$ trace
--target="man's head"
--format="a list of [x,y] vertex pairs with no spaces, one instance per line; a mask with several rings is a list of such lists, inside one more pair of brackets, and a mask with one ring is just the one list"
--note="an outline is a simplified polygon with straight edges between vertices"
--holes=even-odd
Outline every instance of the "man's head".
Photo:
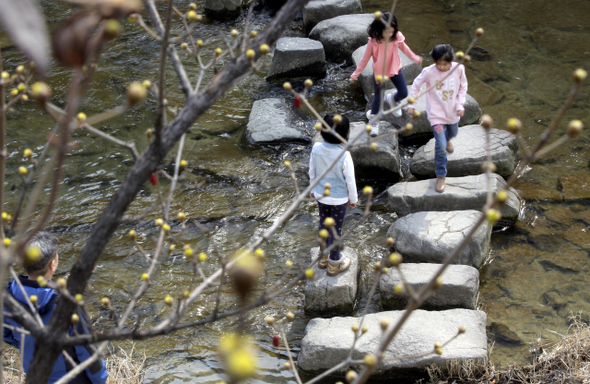
[[24,267],[30,278],[35,278],[39,276],[44,276],[49,280],[57,268],[58,260],[58,251],[57,253],[58,240],[56,236],[47,232],[40,231],[34,235],[28,245],[29,248],[38,248],[40,255],[36,260],[31,260],[25,259]]

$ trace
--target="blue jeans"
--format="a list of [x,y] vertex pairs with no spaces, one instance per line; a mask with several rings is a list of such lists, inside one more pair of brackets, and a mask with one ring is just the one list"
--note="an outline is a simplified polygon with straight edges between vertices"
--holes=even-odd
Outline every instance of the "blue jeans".
[[456,136],[458,131],[458,123],[453,124],[439,124],[432,126],[435,139],[435,173],[437,177],[445,177],[447,173],[446,164],[447,166],[447,155],[446,150],[447,142]]
[[[325,229],[324,220],[328,217],[334,218],[336,232],[339,239],[342,235],[342,229],[347,209],[348,203],[340,205],[329,205],[318,202],[320,220],[319,225],[319,230]],[[338,247],[335,247],[330,253],[329,258],[334,261],[340,260],[341,254]],[[330,228],[328,231],[329,235],[326,241],[326,246],[328,247],[332,245],[335,239],[334,238],[333,232]]]
[[[399,102],[407,97],[408,93],[407,87],[404,75],[402,70],[400,69],[399,73],[391,78],[390,79],[394,85],[396,87],[397,91],[394,96],[394,101]],[[379,108],[381,99],[381,92],[380,85],[376,82],[373,76],[374,90],[374,97],[371,106],[371,114],[376,114],[379,112]]]

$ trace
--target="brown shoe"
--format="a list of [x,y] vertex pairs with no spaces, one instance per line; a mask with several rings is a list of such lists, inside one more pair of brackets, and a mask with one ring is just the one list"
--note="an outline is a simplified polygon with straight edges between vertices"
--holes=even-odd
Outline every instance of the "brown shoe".
[[349,258],[344,258],[338,263],[334,263],[330,262],[328,266],[327,275],[330,276],[334,276],[340,273],[344,272],[350,268],[351,262]]
[[436,183],[435,186],[435,191],[440,193],[444,192],[445,188],[445,177],[437,177]]
[[329,256],[324,256],[326,257],[322,257],[319,259],[318,266],[321,269],[325,269],[328,267],[329,261]]
[[451,141],[448,141],[447,144],[446,148],[446,152],[451,153],[455,152],[454,151],[454,147]]

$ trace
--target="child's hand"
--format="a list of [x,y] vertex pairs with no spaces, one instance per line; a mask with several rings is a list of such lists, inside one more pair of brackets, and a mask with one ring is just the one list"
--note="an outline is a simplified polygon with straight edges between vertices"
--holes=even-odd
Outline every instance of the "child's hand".
[[420,56],[418,64],[421,66],[422,66],[423,62],[423,60]]
[[356,208],[357,204],[355,203],[350,203],[349,201],[349,207],[352,208]]
[[351,83],[354,83],[356,79],[355,79],[351,77],[350,80]]
[[407,111],[410,116],[413,116],[414,112],[414,108],[410,107],[408,107]]
[[461,110],[457,111],[457,116],[461,117],[464,116],[464,110]]

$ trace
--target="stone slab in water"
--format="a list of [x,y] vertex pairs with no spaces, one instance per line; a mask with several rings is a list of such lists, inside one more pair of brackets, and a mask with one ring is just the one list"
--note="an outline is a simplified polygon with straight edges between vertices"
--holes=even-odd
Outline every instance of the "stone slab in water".
[[[395,241],[395,250],[402,254],[405,262],[416,263],[442,263],[445,258],[452,253],[475,225],[482,215],[482,212],[474,210],[465,210],[461,211],[423,211],[409,214],[399,219],[391,225],[387,233],[387,237],[392,237]],[[478,228],[454,263],[471,266],[478,268],[482,265],[487,256],[491,235],[491,229],[486,221]]]
[[[440,310],[458,308],[475,309],[479,285],[479,272],[476,268],[465,265],[449,265],[441,276],[443,285],[428,297],[420,309]],[[408,294],[397,295],[394,290],[395,285],[404,283],[397,268],[389,268],[389,271],[381,276],[379,289],[383,308],[389,310],[393,309],[398,310],[404,309],[409,301]],[[441,266],[440,264],[420,263],[404,263],[399,266],[407,284],[416,292],[429,282]]]
[[315,0],[307,3],[303,10],[303,22],[306,31],[309,31],[321,21],[343,15],[358,13],[362,11],[362,8],[360,0]]
[[354,15],[347,15],[339,16],[319,22],[310,32],[309,38],[320,41],[324,47],[327,59],[338,62],[351,60],[352,53],[360,46],[367,44],[367,27],[374,19],[374,14],[356,14]]
[[[444,347],[442,355],[432,354],[422,357],[383,362],[376,370],[376,374],[386,374],[388,378],[415,376],[423,376],[426,367],[435,364],[444,370],[451,360],[465,360],[476,359],[487,360],[486,314],[481,311],[465,309],[451,309],[443,311],[433,311],[417,310],[413,312],[399,333],[385,351],[385,357],[396,357],[420,354],[432,350],[436,342],[443,343],[453,337],[461,326],[466,326],[466,332]],[[310,373],[322,372],[345,360],[353,343],[352,325],[360,323],[360,318],[352,317],[334,317],[328,319],[316,318],[311,320],[306,327],[298,359],[298,365],[301,370]],[[389,311],[366,315],[363,324],[368,326],[368,331],[358,339],[352,355],[352,359],[362,359],[367,354],[376,352],[382,333],[379,323],[382,318],[388,318],[392,325],[401,318],[404,311]]]
[[[373,62],[372,57],[365,68],[359,76],[358,80],[360,83],[367,100],[372,100],[374,92],[373,75],[373,71],[372,66]],[[420,65],[415,63],[402,52],[399,49],[398,52],[402,62],[402,68],[404,76],[408,85],[412,83],[415,78],[420,74],[422,69]],[[367,43],[354,51],[352,57],[355,68],[359,64],[367,48]],[[388,81],[385,89],[395,89],[395,87],[391,81]]]
[[[457,136],[451,140],[455,149],[453,153],[447,153],[447,176],[462,176],[482,173],[482,165],[487,159],[487,142],[485,129],[479,125],[469,125],[459,128]],[[496,165],[496,172],[504,177],[511,176],[517,164],[518,152],[519,145],[515,135],[503,130],[489,129],[491,161]],[[418,178],[427,178],[436,177],[434,164],[435,148],[435,140],[433,137],[427,144],[419,148],[414,155],[410,163],[410,172]]]
[[304,122],[296,113],[294,109],[293,103],[284,99],[274,98],[270,98],[255,101],[252,107],[245,134],[249,142],[255,144],[271,144],[301,142],[311,142],[312,138],[308,131]]
[[326,76],[326,67],[325,54],[323,46],[320,42],[308,38],[288,37],[286,38],[280,38],[277,42],[272,61],[267,78],[269,80],[280,78],[311,77],[320,78]]
[[210,16],[217,17],[235,17],[240,15],[243,4],[241,0],[205,0],[204,5],[205,12]]
[[[433,138],[433,134],[431,126],[427,118],[426,105],[426,98],[424,96],[416,100],[415,109],[421,113],[418,119],[413,119],[407,112],[407,107],[403,107],[403,113],[401,117],[397,117],[392,114],[385,115],[382,119],[387,121],[397,128],[406,126],[407,123],[412,123],[414,128],[410,131],[400,133],[400,141],[404,142],[425,142],[431,138]],[[477,101],[467,93],[464,106],[465,110],[465,114],[459,119],[459,126],[462,126],[477,123],[482,114],[482,112]],[[426,85],[423,85],[422,90],[426,89]],[[411,87],[409,87],[408,92],[411,92]],[[384,104],[389,108],[389,103]]]
[[[377,149],[374,151],[370,149],[370,145],[368,141],[369,136],[364,134],[349,151],[353,160],[355,171],[355,177],[357,181],[372,180],[382,180],[390,183],[399,180],[401,173],[401,161],[398,146],[397,135],[387,137],[379,141]],[[350,137],[355,137],[360,131],[364,131],[366,127],[366,123],[356,122],[350,124]],[[380,124],[380,134],[384,134],[393,130],[390,124],[384,122]],[[314,137],[314,143],[323,141],[321,134],[317,133]]]
[[[402,217],[414,212],[427,211],[479,210],[482,210],[487,200],[487,181],[486,174],[459,177],[446,177],[446,188],[443,193],[439,193],[434,190],[436,179],[431,179],[412,182],[404,182],[395,184],[387,190],[389,203],[392,210]],[[505,204],[499,208],[503,218],[496,225],[510,225],[518,220],[521,203],[521,198],[513,187],[507,189],[508,198]],[[491,181],[491,192],[495,193],[506,188],[506,182],[500,175],[492,174]]]
[[[356,299],[358,288],[358,278],[359,274],[358,255],[353,249],[346,247],[342,252],[343,257],[347,257],[351,260],[351,264],[348,270],[335,276],[327,276],[326,269],[320,269],[317,264],[314,267],[315,277],[311,280],[307,280],[304,291],[305,296],[304,305],[305,311],[309,313],[337,315],[350,313],[353,309]],[[311,259],[312,263],[317,257],[319,252],[319,247],[311,249]]]

